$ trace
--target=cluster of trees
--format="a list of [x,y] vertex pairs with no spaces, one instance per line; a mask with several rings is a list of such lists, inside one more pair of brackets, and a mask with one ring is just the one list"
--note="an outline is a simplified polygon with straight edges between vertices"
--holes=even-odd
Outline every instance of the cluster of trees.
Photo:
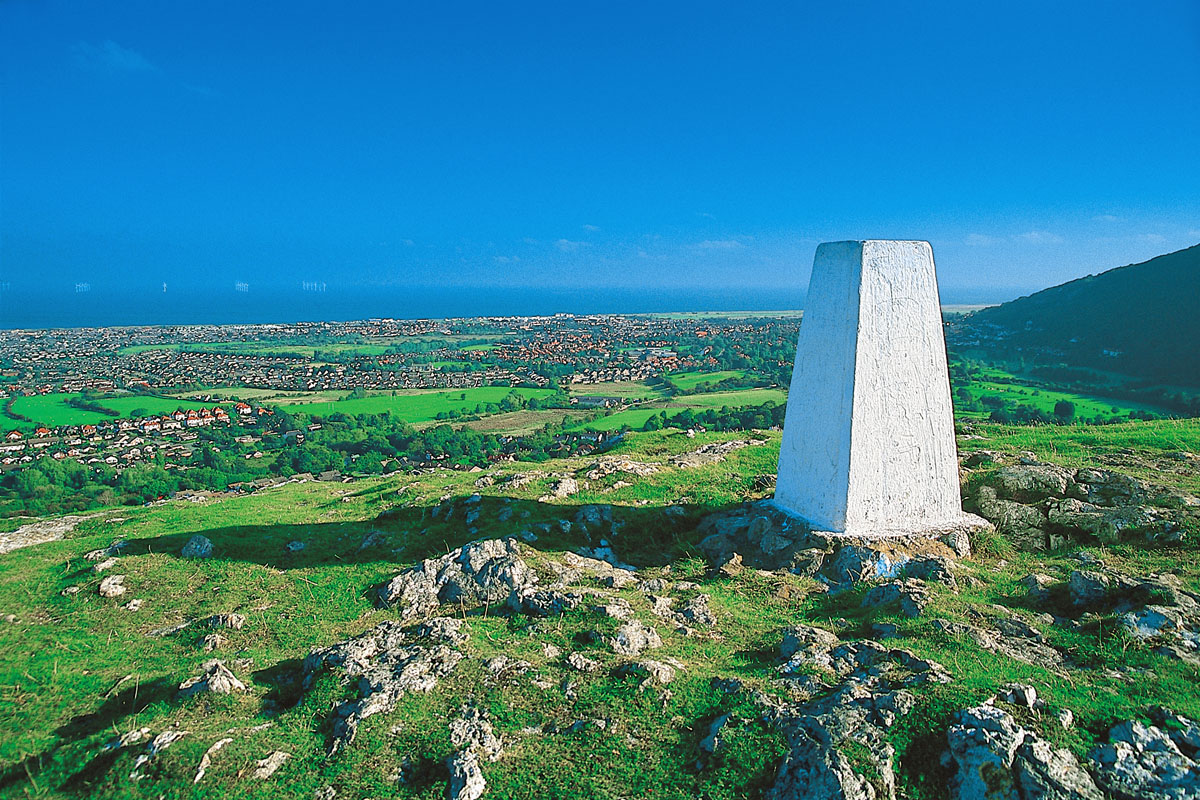
[[664,428],[691,429],[702,427],[707,430],[722,431],[766,429],[783,425],[786,409],[786,404],[777,404],[770,401],[761,405],[736,408],[709,409],[698,413],[689,408],[669,415],[667,409],[649,418],[640,429],[644,431],[660,430]]
[[68,397],[63,401],[67,405],[79,409],[93,412],[112,417],[116,417],[120,416],[118,412],[102,405],[94,394],[86,390],[75,397]]

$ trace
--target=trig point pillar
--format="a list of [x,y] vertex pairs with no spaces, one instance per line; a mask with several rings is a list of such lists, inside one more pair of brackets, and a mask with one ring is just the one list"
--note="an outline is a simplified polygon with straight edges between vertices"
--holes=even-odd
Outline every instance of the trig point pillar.
[[867,240],[825,243],[818,246],[802,322],[783,435],[775,498],[776,505],[819,531],[867,537],[939,533],[988,524],[962,511],[948,370],[932,250],[928,242]]

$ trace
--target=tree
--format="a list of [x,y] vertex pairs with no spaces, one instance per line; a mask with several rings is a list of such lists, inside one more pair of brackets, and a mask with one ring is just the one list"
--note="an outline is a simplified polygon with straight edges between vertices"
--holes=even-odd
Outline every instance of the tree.
[[1054,414],[1060,421],[1067,422],[1074,418],[1076,409],[1072,402],[1065,400],[1059,400],[1054,407]]

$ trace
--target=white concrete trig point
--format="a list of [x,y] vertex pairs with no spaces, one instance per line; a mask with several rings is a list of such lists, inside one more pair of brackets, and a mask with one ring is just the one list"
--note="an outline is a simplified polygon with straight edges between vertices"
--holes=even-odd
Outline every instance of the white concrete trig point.
[[779,462],[775,504],[814,530],[856,537],[931,535],[988,526],[984,519],[962,512],[951,399],[941,314],[931,246],[927,242],[867,240],[825,243],[818,246],[799,336]]

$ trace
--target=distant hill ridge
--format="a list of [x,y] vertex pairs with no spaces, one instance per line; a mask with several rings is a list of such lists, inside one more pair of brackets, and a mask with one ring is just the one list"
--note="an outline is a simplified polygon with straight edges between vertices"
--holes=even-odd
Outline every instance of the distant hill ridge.
[[1168,384],[1200,386],[1200,244],[1189,248],[1072,281],[970,315],[952,335],[962,347],[980,347],[1002,356],[1043,364],[1060,363],[1103,370]]

